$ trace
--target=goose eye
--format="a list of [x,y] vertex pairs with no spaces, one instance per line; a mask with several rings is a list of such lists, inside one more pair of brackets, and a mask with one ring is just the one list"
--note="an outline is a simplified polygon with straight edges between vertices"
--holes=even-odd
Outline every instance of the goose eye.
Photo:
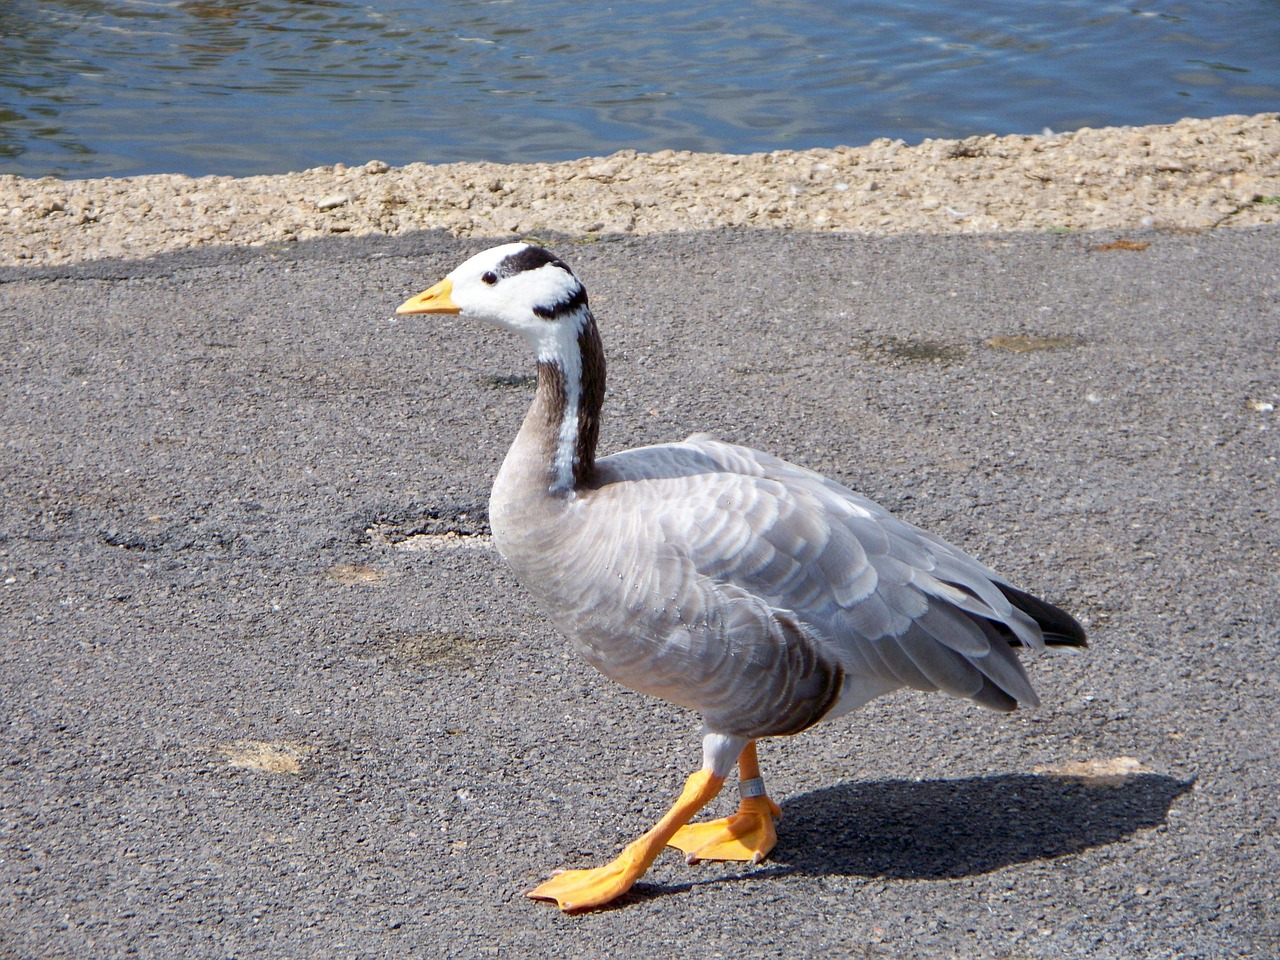
[[487,271],[482,274],[481,281],[487,285],[493,285],[497,283],[498,277],[493,271]]

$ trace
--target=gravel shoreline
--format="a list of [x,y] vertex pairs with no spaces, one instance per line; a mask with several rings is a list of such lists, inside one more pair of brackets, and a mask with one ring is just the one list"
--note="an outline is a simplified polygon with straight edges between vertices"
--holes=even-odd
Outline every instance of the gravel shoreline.
[[139,258],[211,244],[259,245],[343,234],[396,234],[439,228],[460,236],[673,232],[726,226],[899,234],[1162,228],[1195,230],[1280,222],[1280,113],[1182,120],[1172,125],[1092,129],[1037,136],[979,136],[958,140],[927,140],[915,147],[882,138],[864,146],[744,155],[628,152],[555,164],[412,164],[396,169],[375,159],[359,166],[338,165],[278,176],[192,178],[178,175],[71,181],[0,176],[0,214],[9,225],[0,235],[0,266],[46,266],[99,258]]

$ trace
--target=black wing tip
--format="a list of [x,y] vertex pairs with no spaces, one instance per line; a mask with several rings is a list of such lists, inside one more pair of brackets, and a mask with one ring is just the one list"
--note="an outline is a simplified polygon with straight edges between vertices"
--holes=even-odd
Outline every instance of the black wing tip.
[[1084,648],[1089,646],[1085,630],[1075,618],[1058,607],[1035,596],[1002,582],[995,582],[998,588],[1013,605],[1036,621],[1042,631],[1046,645],[1052,647]]
[[1044,633],[1046,646],[1058,648],[1069,648],[1082,649],[1090,646],[1087,638],[1082,629],[1078,635],[1065,636],[1060,634]]

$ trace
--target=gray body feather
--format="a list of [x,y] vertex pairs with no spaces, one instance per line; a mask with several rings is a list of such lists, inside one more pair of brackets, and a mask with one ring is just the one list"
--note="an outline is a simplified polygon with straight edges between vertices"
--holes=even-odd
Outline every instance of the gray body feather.
[[900,687],[944,691],[998,709],[1039,702],[1006,636],[1038,652],[1045,643],[1038,623],[1008,600],[995,573],[937,537],[893,516],[874,502],[807,469],[750,449],[695,436],[683,443],[634,449],[597,460],[594,482],[569,498],[547,495],[541,485],[519,487],[500,475],[490,507],[496,543],[521,580],[587,660],[618,683],[699,711],[712,732],[747,737],[792,733]]

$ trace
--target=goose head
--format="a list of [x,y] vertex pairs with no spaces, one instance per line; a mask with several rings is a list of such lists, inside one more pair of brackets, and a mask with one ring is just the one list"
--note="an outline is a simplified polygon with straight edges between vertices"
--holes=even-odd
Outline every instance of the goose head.
[[573,347],[589,317],[586,289],[565,263],[542,247],[521,242],[501,245],[481,252],[461,264],[438,283],[398,307],[397,314],[455,314],[492,323],[522,335],[541,360],[558,359]]
[[[453,314],[485,321],[520,334],[536,355],[539,387],[517,443],[499,475],[500,486],[508,464],[531,463],[540,456],[544,462],[531,468],[550,475],[549,491],[562,494],[591,481],[605,387],[605,359],[597,328],[589,307],[585,287],[566,264],[544,248],[526,243],[509,243],[483,251],[458,266],[441,281],[398,307],[397,314]],[[524,454],[526,450],[538,450],[537,456]]]

